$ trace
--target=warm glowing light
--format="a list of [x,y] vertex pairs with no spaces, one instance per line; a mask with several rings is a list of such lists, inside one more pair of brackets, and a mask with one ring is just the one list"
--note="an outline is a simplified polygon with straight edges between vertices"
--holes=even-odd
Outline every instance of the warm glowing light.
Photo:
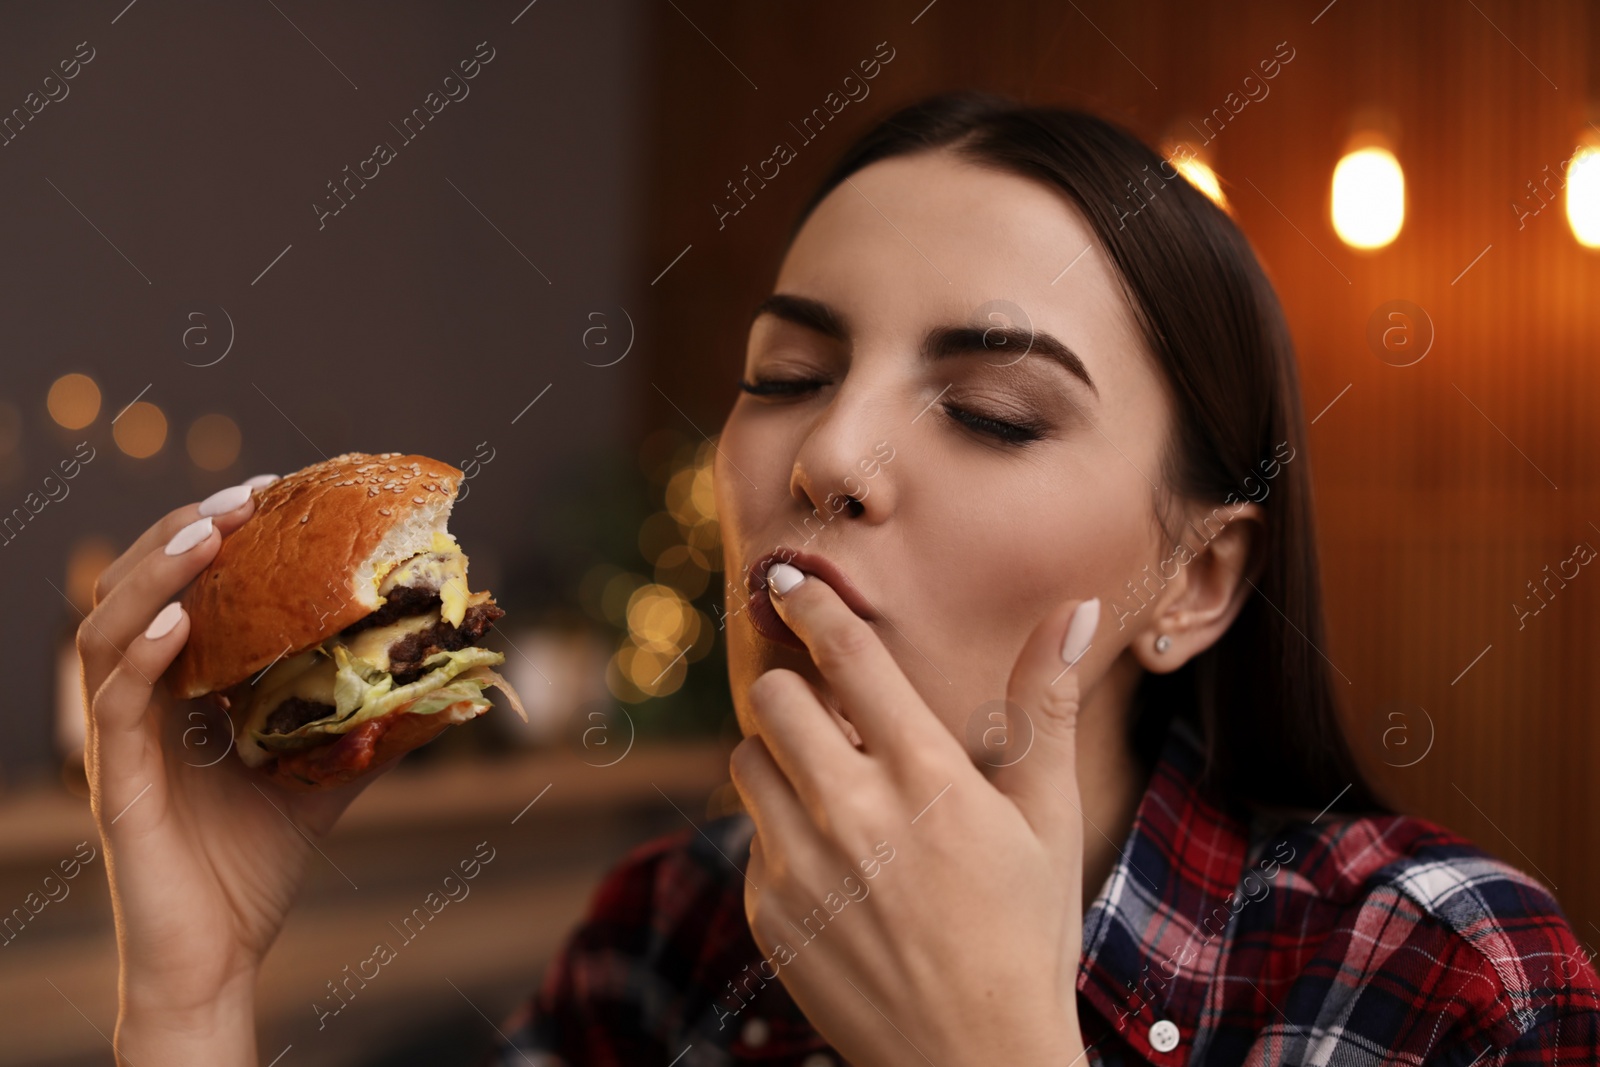
[[702,552],[709,562],[712,570],[720,570],[722,559],[719,524],[714,520],[709,520],[695,526],[689,530],[685,539],[687,544]]
[[1382,247],[1393,241],[1400,231],[1404,216],[1404,174],[1394,154],[1384,148],[1370,147],[1351,152],[1341,159],[1334,170],[1332,188],[1332,221],[1338,235],[1346,244],[1359,248],[1370,249]]
[[668,482],[665,496],[667,507],[677,521],[686,527],[710,520],[715,516],[714,494],[711,469],[709,465],[684,468],[676,472]]
[[704,553],[694,546],[681,544],[668,547],[657,559],[655,565],[656,582],[674,587],[686,598],[692,599],[701,595],[708,587],[711,569]]
[[687,675],[687,666],[682,655],[673,651],[661,652],[639,647],[628,641],[614,654],[608,666],[607,675],[608,688],[618,699],[631,703],[639,703],[649,698],[670,695],[681,687]]
[[163,447],[167,433],[167,420],[160,408],[148,402],[141,401],[131,404],[113,423],[113,436],[118,447],[126,454],[134,458],[146,458],[155,454]]
[[1600,247],[1600,146],[1590,145],[1579,150],[1569,162],[1566,177],[1566,207],[1569,224],[1577,240],[1586,247]]
[[200,468],[207,471],[223,471],[238,459],[241,443],[241,432],[235,422],[229,417],[219,414],[208,414],[200,417],[191,426],[186,437],[186,447],[191,460]]
[[696,614],[677,591],[669,586],[651,583],[640,587],[630,599],[627,611],[628,628],[635,642],[643,648],[675,654],[679,651],[686,635],[692,642],[693,634],[689,631],[696,626]]
[[600,597],[600,606],[603,616],[614,625],[625,625],[630,599],[635,590],[646,583],[646,579],[629,572],[619,572],[607,580]]
[[93,591],[96,580],[115,560],[118,554],[112,542],[101,536],[89,536],[76,541],[70,550],[67,564],[65,590],[68,598],[78,610],[87,613],[94,605]]
[[1198,189],[1222,209],[1229,210],[1229,205],[1221,188],[1219,178],[1211,167],[1194,156],[1187,156],[1173,161],[1174,167],[1187,181]]
[[85,374],[70,373],[57,379],[48,393],[47,406],[52,419],[63,427],[69,429],[79,429],[92,423],[99,413],[101,402],[101,393],[95,382]]

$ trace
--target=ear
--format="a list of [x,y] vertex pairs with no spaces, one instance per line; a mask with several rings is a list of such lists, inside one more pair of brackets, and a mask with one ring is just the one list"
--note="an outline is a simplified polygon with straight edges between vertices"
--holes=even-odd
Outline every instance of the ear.
[[[1264,565],[1265,513],[1258,504],[1246,500],[1212,507],[1209,513],[1190,515],[1185,543],[1175,552],[1173,562],[1180,564],[1178,577],[1168,585],[1162,607],[1130,646],[1142,667],[1154,673],[1172,672],[1219,640],[1239,613]],[[1156,642],[1164,635],[1171,642],[1164,652],[1156,652]]]

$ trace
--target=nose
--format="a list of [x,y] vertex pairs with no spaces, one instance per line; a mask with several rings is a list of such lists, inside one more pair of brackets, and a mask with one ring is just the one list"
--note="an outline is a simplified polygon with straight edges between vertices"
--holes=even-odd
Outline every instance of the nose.
[[808,538],[815,533],[818,523],[824,525],[840,517],[875,525],[884,522],[893,511],[894,497],[892,482],[884,468],[894,453],[890,429],[897,421],[882,403],[865,396],[847,396],[849,389],[841,388],[823,413],[809,429],[798,450],[791,470],[790,495],[808,511],[805,532]]

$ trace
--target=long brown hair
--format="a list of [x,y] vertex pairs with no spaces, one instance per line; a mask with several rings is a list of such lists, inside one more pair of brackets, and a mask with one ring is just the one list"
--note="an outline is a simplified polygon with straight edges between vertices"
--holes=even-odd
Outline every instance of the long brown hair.
[[1365,778],[1340,727],[1335,676],[1322,651],[1326,642],[1306,433],[1293,344],[1277,296],[1244,235],[1227,214],[1175,172],[1170,163],[1129,131],[1087,112],[1024,105],[991,93],[961,92],[936,95],[902,109],[876,125],[847,149],[800,212],[790,240],[822,199],[849,176],[878,160],[945,147],[970,160],[1042,182],[1070,196],[1110,256],[1147,342],[1175,397],[1175,420],[1162,464],[1166,494],[1221,506],[1234,504],[1271,480],[1263,497],[1266,531],[1253,591],[1229,630],[1213,646],[1170,674],[1145,673],[1137,691],[1130,728],[1135,749],[1149,762],[1173,714],[1191,718],[1206,741],[1207,757],[1202,787],[1222,802],[1352,811],[1390,811]]

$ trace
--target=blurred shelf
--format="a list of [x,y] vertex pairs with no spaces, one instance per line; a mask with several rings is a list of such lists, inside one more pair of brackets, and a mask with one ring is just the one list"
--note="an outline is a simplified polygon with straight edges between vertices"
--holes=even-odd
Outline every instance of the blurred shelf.
[[[706,818],[708,796],[727,779],[727,749],[719,742],[638,746],[610,767],[592,766],[593,754],[562,750],[519,753],[478,761],[452,759],[398,768],[370,786],[321,845],[296,906],[266,962],[258,991],[258,1032],[264,1063],[292,1043],[294,1067],[355,1067],[370,1063],[414,1062],[405,1055],[448,1033],[459,1035],[460,1058],[447,1062],[469,1064],[496,1040],[493,1028],[537,987],[549,960],[584,909],[601,876],[632,846]],[[109,1062],[107,1039],[116,1023],[116,949],[102,856],[77,877],[68,896],[42,910],[0,954],[0,1067],[77,1067]],[[0,903],[17,904],[78,841],[98,843],[87,802],[58,789],[42,789],[0,797]],[[434,892],[486,840],[495,854],[474,879],[407,941],[396,927]],[[379,941],[392,945],[395,955],[337,1016],[320,1018],[314,1004],[330,1004],[327,985],[372,956]]]
[[[563,809],[597,804],[624,805],[660,801],[661,793],[694,792],[717,784],[727,777],[727,749],[717,742],[640,744],[612,766],[598,766],[599,757],[566,749],[539,750],[479,760],[455,759],[410,768],[403,764],[371,785],[349,808],[331,837],[357,833],[376,833],[397,825],[426,825],[517,813],[547,785],[551,788],[537,803],[544,809]],[[0,867],[69,854],[74,843],[87,839],[99,847],[88,801],[51,784],[0,794]]]

